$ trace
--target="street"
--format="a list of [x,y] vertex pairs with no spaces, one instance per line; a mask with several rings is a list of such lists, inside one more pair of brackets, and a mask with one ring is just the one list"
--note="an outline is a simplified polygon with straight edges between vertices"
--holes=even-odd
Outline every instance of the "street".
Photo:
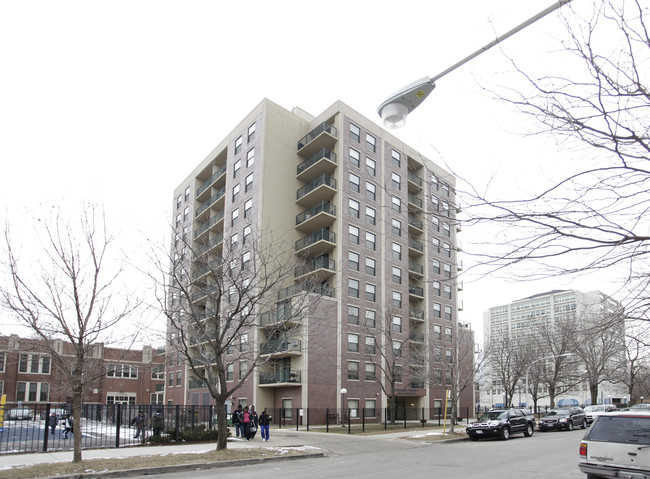
[[425,443],[396,438],[388,438],[381,436],[352,436],[332,434],[281,432],[284,436],[295,435],[296,445],[309,445],[327,450],[327,457],[292,461],[283,461],[213,470],[145,476],[163,479],[198,479],[218,477],[222,479],[247,477],[266,477],[287,479],[369,477],[397,477],[401,475],[429,477],[434,476],[449,479],[471,478],[492,479],[548,478],[569,479],[586,478],[577,467],[579,446],[584,430],[536,433],[530,439],[518,434],[506,442],[491,439],[474,442],[467,440]]

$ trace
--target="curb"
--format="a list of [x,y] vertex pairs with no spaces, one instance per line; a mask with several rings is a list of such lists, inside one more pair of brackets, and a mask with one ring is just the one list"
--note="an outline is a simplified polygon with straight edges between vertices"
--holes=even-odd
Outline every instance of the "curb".
[[325,456],[324,452],[286,456],[280,456],[265,458],[255,458],[203,463],[194,463],[144,468],[119,470],[103,472],[97,472],[81,473],[66,475],[48,476],[38,479],[104,479],[130,477],[147,475],[183,472],[195,470],[206,470],[257,464],[267,462],[273,462],[316,458]]

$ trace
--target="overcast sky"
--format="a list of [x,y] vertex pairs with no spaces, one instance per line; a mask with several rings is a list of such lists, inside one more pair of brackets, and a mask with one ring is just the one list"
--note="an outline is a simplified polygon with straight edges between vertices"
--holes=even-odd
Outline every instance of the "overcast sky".
[[[316,116],[338,98],[379,124],[375,107],[393,92],[420,77],[434,75],[551,4],[552,0],[358,1],[140,1],[84,1],[8,1],[0,3],[0,156],[1,160],[0,189],[1,220],[8,216],[12,224],[33,218],[41,205],[62,204],[74,211],[82,200],[103,204],[134,252],[142,231],[152,238],[167,235],[173,190],[240,120],[265,97],[288,109],[298,106]],[[562,172],[564,158],[552,138],[521,136],[522,130],[530,127],[520,113],[484,94],[479,85],[498,85],[511,80],[506,54],[526,66],[551,70],[564,60],[556,51],[565,32],[556,12],[460,69],[440,80],[429,98],[395,134],[435,162],[448,166],[475,185],[484,184],[494,174],[498,187],[525,190],[538,175]],[[467,277],[461,297],[465,307],[459,318],[482,330],[482,312],[488,308],[555,287],[610,290],[595,278],[583,278],[577,282],[515,283],[486,278],[476,282]],[[588,9],[591,0],[574,0],[572,9]],[[462,231],[461,241],[468,244],[472,238],[463,236],[481,233]]]

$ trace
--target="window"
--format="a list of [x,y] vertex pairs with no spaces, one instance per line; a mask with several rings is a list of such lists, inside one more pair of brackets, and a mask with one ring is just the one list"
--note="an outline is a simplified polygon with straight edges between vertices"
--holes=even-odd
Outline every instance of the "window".
[[348,294],[350,297],[359,298],[359,281],[351,278],[348,281]]
[[237,160],[234,164],[234,170],[233,177],[236,178],[241,168],[241,160]]
[[434,375],[433,374],[434,378],[433,380],[435,385],[442,385],[442,374],[441,370],[437,369],[433,371]]
[[365,209],[366,211],[366,222],[371,225],[375,225],[376,223],[376,210],[368,206],[367,205]]
[[395,291],[394,290],[392,294],[393,306],[397,308],[401,308],[402,306],[402,296],[401,292]]
[[231,250],[235,249],[237,245],[238,239],[238,234],[236,233],[232,235],[231,236],[230,242],[231,246]]
[[349,225],[349,242],[353,244],[359,244],[359,238],[360,232],[358,227],[351,225]]
[[366,169],[369,174],[373,176],[377,175],[376,174],[376,162],[372,159],[368,157],[366,157]]
[[240,337],[240,352],[244,352],[248,351],[248,335],[247,333],[243,333]]
[[190,192],[190,186],[187,186],[184,193],[184,197],[185,201],[187,201],[189,200]]
[[172,372],[170,372],[168,376],[168,386],[172,387],[174,382],[174,373]]
[[434,195],[431,196],[431,197],[433,209],[435,211],[439,211],[439,202],[438,198]]
[[443,215],[447,216],[448,218],[450,215],[450,206],[448,202],[444,201],[443,200],[442,207],[443,211]]
[[402,367],[400,366],[395,366],[394,377],[395,381],[398,382],[402,382]]
[[255,149],[253,148],[247,152],[246,167],[249,167],[253,165],[255,160]]
[[376,200],[376,185],[372,183],[368,182],[366,182],[366,197],[372,200]]
[[431,217],[431,223],[433,232],[434,231],[439,232],[439,219],[436,217]]
[[451,257],[451,247],[449,243],[443,243],[443,247],[444,253],[447,257]]
[[251,226],[249,225],[247,226],[245,226],[243,230],[243,244],[246,245],[247,245],[250,240],[251,232]]
[[391,197],[391,202],[393,210],[398,211],[396,212],[401,212],[401,200],[397,197],[393,197],[395,196]]
[[439,362],[442,361],[442,352],[441,347],[437,346],[436,345],[433,349],[433,357],[435,362]]
[[354,124],[350,122],[350,138],[356,142],[360,142],[360,128]]
[[392,150],[392,162],[394,166],[399,167],[401,166],[401,160],[400,153],[395,150]]
[[401,189],[401,178],[398,174],[393,172],[391,175],[391,183],[393,187],[399,190]]
[[376,141],[375,137],[367,133],[366,134],[366,148],[370,151],[375,152],[376,150]]
[[441,326],[439,325],[434,325],[433,327],[434,339],[439,340],[441,340]]
[[365,379],[368,381],[372,381],[376,379],[375,372],[375,364],[373,363],[368,362],[366,363],[365,364]]
[[439,318],[441,318],[441,304],[437,303],[433,303],[433,309],[434,317]]
[[247,134],[247,142],[249,143],[254,140],[255,136],[256,128],[256,124],[254,123],[250,126],[249,126]]
[[181,386],[182,382],[182,371],[178,370],[176,374],[176,386]]
[[392,331],[396,333],[401,333],[402,331],[402,318],[398,316],[394,316],[392,319]]
[[241,152],[242,145],[243,141],[242,136],[239,136],[235,141],[235,149],[234,153],[235,155]]
[[293,418],[292,399],[282,399],[282,416],[287,420],[292,420]]
[[355,271],[359,271],[359,254],[351,251],[348,254],[348,265],[350,269]]
[[435,238],[432,238],[432,251],[436,253],[440,253],[440,243],[439,239]]
[[449,264],[443,264],[444,272],[444,276],[448,278],[451,278],[451,265]]
[[349,175],[350,188],[352,191],[359,192],[360,190],[360,177],[355,174],[351,173]]
[[348,305],[348,324],[357,325],[359,324],[359,308],[356,306]]
[[349,333],[348,336],[348,346],[347,350],[350,352],[359,352],[359,337],[357,334],[353,334]]
[[181,213],[178,213],[176,217],[176,226],[178,227],[180,225],[181,221]]
[[450,190],[449,186],[446,182],[442,182],[442,189],[443,193],[447,196],[450,196]]
[[453,361],[453,352],[451,348],[446,348],[445,352],[446,360],[447,363],[452,363]]
[[376,298],[376,287],[374,284],[366,283],[365,288],[365,297],[367,301],[375,302]]
[[[376,347],[375,338],[371,336],[366,336],[365,339],[365,350],[366,354],[375,354],[376,350]],[[374,370],[373,372],[373,377],[374,375]]]
[[350,162],[353,166],[360,167],[360,152],[352,148],[350,148],[349,152]]
[[[20,354],[19,359],[19,372],[23,373],[44,374],[50,374],[50,356],[43,356],[36,354]],[[2,356],[2,362],[1,369],[4,370],[5,366],[5,353],[0,353]]]
[[452,297],[452,289],[451,285],[444,285],[444,297],[447,299],[451,299]]
[[189,220],[188,219],[189,213],[189,206],[187,206],[184,208],[183,219],[185,221]]
[[375,259],[367,257],[365,259],[365,272],[370,275],[375,276],[376,272],[376,263]]
[[445,373],[445,385],[450,386],[452,381],[452,377],[451,372],[450,370],[446,370]]
[[391,221],[392,225],[392,233],[398,236],[401,236],[401,222],[398,220],[393,218]]
[[445,328],[445,340],[449,342],[453,341],[452,340],[452,329],[450,328]]
[[5,372],[5,365],[6,357],[6,353],[2,352],[0,352],[0,372]]
[[448,237],[452,236],[451,235],[450,225],[448,223],[444,222],[443,225],[443,234]]
[[359,218],[360,212],[359,213],[360,207],[360,205],[358,201],[351,199],[349,199],[349,214],[355,218]]
[[375,417],[376,415],[376,400],[372,399],[367,399],[366,401],[365,399],[365,404],[364,417]]
[[235,226],[235,225],[237,222],[239,216],[239,212],[238,209],[236,209],[232,211],[231,216],[231,226]]
[[242,257],[242,269],[244,270],[248,269],[250,263],[251,257],[251,252],[249,251],[245,251]]
[[49,383],[41,382],[43,383],[35,382],[21,382],[16,382],[16,401],[23,402],[47,402],[49,399]]
[[240,191],[240,186],[241,185],[237,184],[233,187],[232,194],[232,200],[233,204],[235,202]]
[[439,182],[437,177],[433,174],[431,174],[431,182],[432,188],[438,190],[439,188]]
[[346,402],[348,403],[348,407],[350,418],[358,418],[359,416],[359,400],[355,399],[350,399]]
[[250,216],[252,208],[253,201],[252,198],[250,198],[245,202],[244,207],[244,218],[248,218]]
[[432,260],[432,264],[433,270],[434,273],[439,274],[440,272],[440,262],[437,260]]
[[245,192],[247,192],[252,188],[253,184],[253,173],[251,173],[245,177]]
[[248,367],[247,362],[243,361],[242,360],[239,364],[239,379],[241,380],[245,377],[248,372]]
[[449,306],[445,306],[444,311],[444,316],[446,320],[452,320],[452,308]]
[[441,292],[441,285],[439,281],[435,281],[431,284],[433,285],[433,290],[435,295],[440,296]]
[[375,328],[376,320],[376,312],[372,310],[365,310],[365,326],[369,328]]
[[401,245],[397,243],[393,242],[392,245],[392,255],[394,259],[401,260],[402,256],[401,251]]
[[180,208],[183,196],[181,195],[180,194],[177,198],[177,209]]
[[138,369],[137,365],[121,364],[107,364],[107,377],[119,378],[138,379]]
[[400,358],[402,355],[402,343],[399,341],[393,341],[392,344],[393,352],[393,356],[396,358]]
[[392,282],[396,284],[401,284],[402,282],[401,269],[393,266],[392,269]]
[[359,362],[357,361],[348,361],[348,379],[351,380],[358,380],[359,378]]
[[152,367],[151,372],[151,379],[154,380],[163,380],[164,382],[164,372],[165,366],[163,365],[157,365]]
[[370,232],[366,232],[365,237],[365,247],[374,251],[376,247],[376,236],[375,234]]
[[234,379],[234,366],[233,364],[229,364],[227,367],[226,372],[226,380],[229,381],[233,381]]

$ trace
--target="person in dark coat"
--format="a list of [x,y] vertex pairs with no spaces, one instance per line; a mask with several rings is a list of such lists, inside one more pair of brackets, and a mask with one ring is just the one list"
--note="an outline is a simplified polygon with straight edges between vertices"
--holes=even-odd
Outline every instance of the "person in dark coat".
[[269,435],[270,423],[272,418],[267,412],[265,408],[262,413],[259,417],[259,423],[261,430],[261,436],[263,441],[269,441]]
[[55,430],[58,423],[58,419],[56,413],[52,412],[49,418],[49,424],[48,424],[51,430],[51,434],[53,435],[55,434]]

